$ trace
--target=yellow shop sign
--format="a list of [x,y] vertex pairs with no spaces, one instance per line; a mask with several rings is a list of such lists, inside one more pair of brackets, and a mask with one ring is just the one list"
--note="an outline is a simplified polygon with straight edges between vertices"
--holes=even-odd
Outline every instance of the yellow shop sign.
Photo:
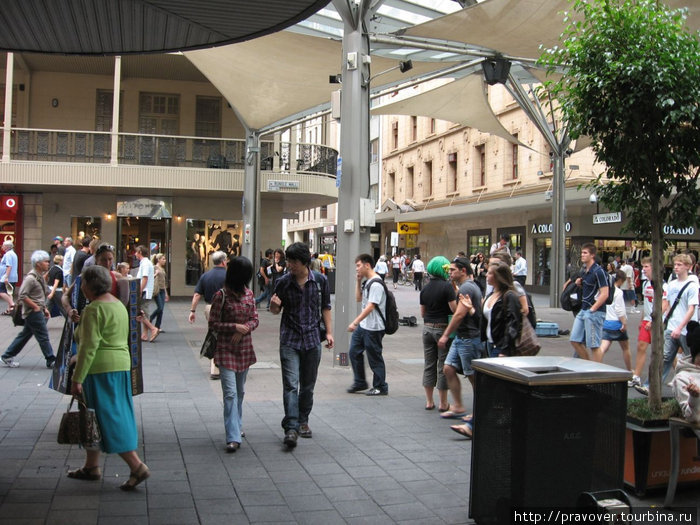
[[408,222],[399,222],[397,225],[397,230],[400,235],[414,235],[420,233],[420,223]]

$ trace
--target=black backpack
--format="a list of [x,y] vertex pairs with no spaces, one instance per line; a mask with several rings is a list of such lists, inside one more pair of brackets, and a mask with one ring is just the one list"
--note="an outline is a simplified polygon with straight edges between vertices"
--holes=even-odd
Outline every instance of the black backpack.
[[372,278],[365,284],[370,287],[372,282],[378,282],[383,286],[386,297],[386,318],[382,313],[380,308],[376,309],[383,321],[385,326],[385,334],[390,335],[394,334],[398,330],[399,324],[399,314],[394,295],[387,287],[384,281],[380,278]]
[[575,279],[572,279],[563,291],[560,297],[560,303],[563,310],[568,311],[575,311],[580,310],[582,303],[582,288],[575,283]]
[[608,282],[608,295],[605,304],[609,305],[613,304],[614,299],[615,283],[615,275],[606,273]]

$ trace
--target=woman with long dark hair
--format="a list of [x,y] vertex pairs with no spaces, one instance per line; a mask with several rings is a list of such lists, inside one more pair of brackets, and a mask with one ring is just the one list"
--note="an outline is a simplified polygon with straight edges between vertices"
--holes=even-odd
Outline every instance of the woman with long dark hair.
[[514,355],[515,349],[515,343],[521,331],[522,323],[522,315],[518,298],[514,290],[512,274],[510,268],[504,263],[501,262],[489,265],[486,278],[489,285],[493,286],[493,292],[484,299],[483,308],[484,323],[482,323],[482,339],[487,341],[489,357],[508,356]]
[[217,333],[217,346],[213,360],[220,371],[224,405],[224,420],[226,436],[226,452],[236,452],[241,444],[242,407],[245,383],[249,367],[257,361],[253,347],[251,332],[257,328],[259,322],[253,293],[248,287],[254,273],[252,264],[246,257],[238,256],[229,261],[226,273],[225,286],[214,295],[209,318],[209,328]]

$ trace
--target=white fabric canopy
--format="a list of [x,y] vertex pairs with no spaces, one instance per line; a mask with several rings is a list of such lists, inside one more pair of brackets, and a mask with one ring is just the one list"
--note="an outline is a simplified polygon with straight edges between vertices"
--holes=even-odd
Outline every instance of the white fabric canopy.
[[477,129],[482,132],[493,134],[515,144],[522,144],[504,128],[493,112],[487,100],[486,85],[480,72],[436,88],[399,101],[378,106],[371,110],[372,114],[397,115],[415,115],[426,116],[460,124]]
[[[235,109],[243,122],[251,129],[260,129],[287,117],[330,101],[331,92],[340,89],[339,85],[329,83],[329,76],[341,73],[342,46],[339,41],[287,32],[280,32],[243,43],[209,49],[186,52],[187,57],[212,83]],[[410,75],[405,75],[396,70],[382,76],[377,80],[387,84],[443,68],[446,64],[439,62],[414,62]],[[372,74],[398,65],[398,61],[379,57],[372,57]]]
[[[461,42],[491,49],[510,56],[537,59],[541,53],[539,46],[551,47],[559,43],[559,38],[564,28],[563,11],[573,12],[571,3],[567,0],[486,0],[478,4],[439,18],[412,27],[404,31],[406,35]],[[696,0],[666,0],[666,4],[674,8],[689,7],[689,16],[687,25],[692,32],[700,29],[700,3]]]

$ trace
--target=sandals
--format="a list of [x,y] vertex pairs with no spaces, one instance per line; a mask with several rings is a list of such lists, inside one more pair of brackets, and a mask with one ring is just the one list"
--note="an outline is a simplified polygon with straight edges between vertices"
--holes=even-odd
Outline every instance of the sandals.
[[152,334],[150,338],[149,337],[149,342],[153,343],[160,334],[160,329],[156,329]]
[[15,308],[15,305],[12,306],[7,308],[8,309],[1,314],[1,315],[6,316],[12,316]]
[[89,480],[93,481],[100,480],[102,476],[101,470],[99,466],[92,467],[83,467],[67,472],[67,476],[70,478],[82,480]]
[[472,429],[466,424],[462,425],[454,425],[450,426],[450,429],[468,439],[472,439]]
[[128,480],[120,486],[120,489],[126,491],[131,491],[135,489],[135,487],[147,479],[150,475],[150,470],[143,461],[136,471],[132,471]]

